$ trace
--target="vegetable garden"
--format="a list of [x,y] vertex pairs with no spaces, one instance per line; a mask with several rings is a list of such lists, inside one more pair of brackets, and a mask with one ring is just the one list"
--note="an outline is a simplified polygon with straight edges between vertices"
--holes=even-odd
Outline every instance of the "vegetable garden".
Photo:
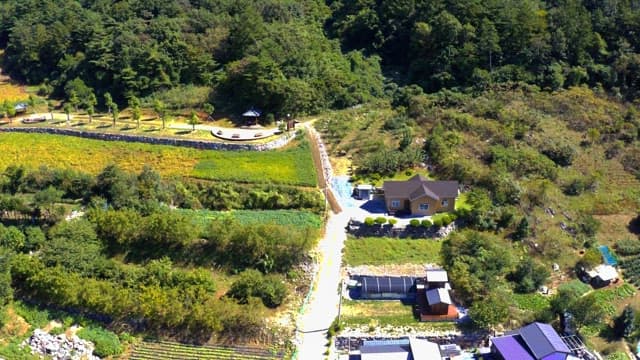
[[636,240],[622,240],[617,242],[616,247],[617,253],[619,256],[619,264],[627,281],[640,289],[640,241]]
[[154,360],[158,359],[177,360],[209,360],[226,359],[249,360],[283,359],[285,355],[281,352],[274,352],[260,348],[244,346],[226,347],[228,346],[199,346],[164,341],[160,342],[143,342],[136,346],[129,360]]

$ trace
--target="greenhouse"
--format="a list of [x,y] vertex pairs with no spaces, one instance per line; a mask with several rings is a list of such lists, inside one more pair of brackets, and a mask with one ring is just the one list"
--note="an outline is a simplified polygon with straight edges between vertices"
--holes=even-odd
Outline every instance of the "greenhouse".
[[407,276],[394,277],[390,276],[360,276],[358,279],[361,289],[361,297],[365,299],[400,299],[415,298],[415,284],[416,278]]

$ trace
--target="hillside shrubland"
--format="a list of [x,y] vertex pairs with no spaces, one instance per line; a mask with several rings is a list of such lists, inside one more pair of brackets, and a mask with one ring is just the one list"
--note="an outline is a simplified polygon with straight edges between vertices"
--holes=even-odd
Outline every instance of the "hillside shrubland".
[[[352,179],[358,182],[374,181],[399,174],[406,176],[419,172],[438,179],[455,179],[468,186],[465,202],[468,207],[457,211],[458,218],[467,229],[449,237],[442,245],[442,264],[449,272],[458,299],[471,307],[479,320],[476,325],[485,327],[498,325],[509,319],[525,322],[533,320],[550,321],[554,315],[569,308],[577,311],[587,306],[586,300],[540,310],[523,309],[524,298],[550,280],[552,263],[557,263],[570,275],[577,264],[593,266],[601,260],[596,244],[613,245],[616,241],[636,235],[629,233],[629,223],[637,214],[639,194],[637,171],[630,165],[639,145],[638,120],[634,104],[622,102],[597,88],[577,87],[549,92],[527,84],[517,83],[506,85],[496,84],[487,92],[443,90],[433,94],[425,94],[418,90],[399,104],[383,103],[330,113],[316,125],[328,143],[328,149],[336,159],[347,158],[353,166]],[[407,143],[422,154],[418,162],[399,164],[392,156],[373,158],[369,154],[378,152],[402,154]],[[585,319],[585,326],[596,324]],[[583,258],[579,252],[587,249]]]

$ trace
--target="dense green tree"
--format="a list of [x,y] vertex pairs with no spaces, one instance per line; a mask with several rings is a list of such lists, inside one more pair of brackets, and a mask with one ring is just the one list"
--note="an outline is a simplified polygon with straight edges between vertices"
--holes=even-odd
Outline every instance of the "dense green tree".
[[508,297],[503,294],[497,293],[494,292],[481,299],[475,301],[469,310],[469,316],[477,327],[484,329],[490,329],[497,325],[504,323],[509,318],[509,308]]
[[530,258],[526,258],[517,265],[515,270],[507,276],[509,280],[515,283],[515,291],[523,293],[530,293],[535,291],[546,282],[550,274],[547,268],[543,265],[536,262]]

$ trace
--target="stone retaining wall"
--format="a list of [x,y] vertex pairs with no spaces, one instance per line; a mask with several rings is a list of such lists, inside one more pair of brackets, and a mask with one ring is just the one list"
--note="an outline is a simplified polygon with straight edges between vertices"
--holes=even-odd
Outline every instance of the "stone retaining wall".
[[129,134],[120,134],[96,132],[87,131],[63,128],[39,127],[0,127],[0,132],[12,132],[35,133],[74,136],[84,138],[111,141],[137,142],[161,145],[167,145],[188,147],[206,150],[255,151],[265,151],[279,148],[289,143],[295,136],[295,131],[284,135],[275,140],[266,143],[256,144],[223,143],[204,140],[188,139],[182,139],[163,137],[158,137]]

